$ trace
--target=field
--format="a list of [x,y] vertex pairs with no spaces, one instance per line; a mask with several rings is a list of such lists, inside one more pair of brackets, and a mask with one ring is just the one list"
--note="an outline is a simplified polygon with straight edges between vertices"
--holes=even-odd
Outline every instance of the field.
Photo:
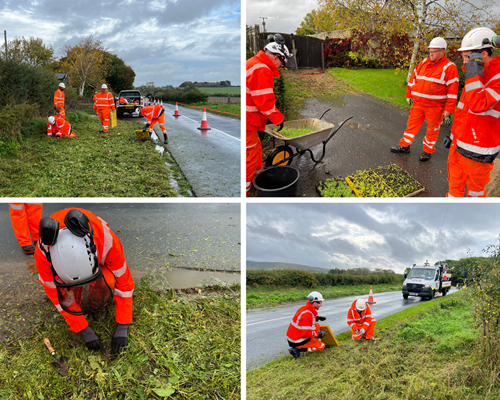
[[237,94],[241,94],[241,87],[238,87],[232,86],[230,87],[200,87],[198,88],[201,92],[211,94],[231,94],[235,95]]

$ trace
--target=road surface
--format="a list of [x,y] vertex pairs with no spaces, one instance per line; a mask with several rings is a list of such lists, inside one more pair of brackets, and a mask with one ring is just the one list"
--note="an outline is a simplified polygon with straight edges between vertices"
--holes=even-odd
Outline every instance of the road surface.
[[[247,370],[253,369],[277,358],[289,355],[288,351],[289,347],[286,338],[286,331],[297,309],[307,301],[302,304],[270,309],[262,309],[246,312],[246,366]],[[324,324],[328,324],[334,335],[351,330],[347,324],[347,312],[351,305],[360,296],[351,296],[343,298],[324,301],[318,315],[328,317]],[[393,292],[375,293],[374,298],[376,304],[370,306],[373,315],[377,320],[426,301],[416,297],[409,297],[406,301],[402,296],[402,292]],[[450,294],[457,290],[451,289]]]

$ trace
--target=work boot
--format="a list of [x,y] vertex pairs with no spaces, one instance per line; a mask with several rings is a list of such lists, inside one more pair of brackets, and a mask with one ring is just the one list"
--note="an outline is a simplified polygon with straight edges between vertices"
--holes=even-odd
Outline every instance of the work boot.
[[103,134],[107,133],[102,130],[100,130],[99,133]]
[[29,245],[27,246],[23,246],[22,249],[24,253],[30,255],[30,254],[34,254],[35,250],[35,247],[33,245]]
[[166,133],[163,134],[164,138],[164,144],[168,144],[168,138]]
[[324,349],[325,348],[326,349],[330,348],[330,345],[325,345]]
[[397,145],[393,147],[391,147],[391,152],[396,153],[410,153],[410,146],[405,147],[399,146],[401,145]]
[[294,348],[290,348],[289,351],[289,353],[295,358],[293,359],[298,359],[300,356],[300,351],[298,349]]
[[431,154],[424,151],[419,158],[419,160],[423,162],[427,161],[431,158]]

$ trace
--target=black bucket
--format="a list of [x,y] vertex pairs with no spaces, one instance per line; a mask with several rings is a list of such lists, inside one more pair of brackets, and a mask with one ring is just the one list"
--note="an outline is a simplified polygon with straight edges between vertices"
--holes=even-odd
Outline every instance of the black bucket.
[[260,197],[295,197],[297,187],[297,183],[300,175],[298,170],[293,167],[287,166],[277,166],[266,169],[254,177],[253,184],[258,191],[257,196]]

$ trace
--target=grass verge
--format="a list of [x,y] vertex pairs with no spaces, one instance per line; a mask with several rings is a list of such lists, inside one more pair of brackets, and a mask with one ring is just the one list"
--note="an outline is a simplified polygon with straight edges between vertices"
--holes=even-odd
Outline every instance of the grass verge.
[[[378,321],[374,335],[382,338],[375,347],[368,341],[353,341],[350,337],[350,331],[337,336],[340,346],[315,353],[303,353],[297,361],[288,356],[274,361],[247,373],[247,399],[316,399],[329,399],[426,400],[499,399],[500,387],[488,385],[490,378],[475,355],[479,334],[473,327],[470,304],[461,292],[420,304]],[[376,307],[371,310],[376,315]]]
[[[80,111],[75,113],[68,113],[67,117],[77,137],[57,139],[46,136],[46,119],[34,119],[24,126],[23,139],[19,151],[12,155],[0,158],[0,196],[13,197],[161,197],[191,196],[186,189],[189,185],[186,180],[176,191],[169,183],[171,172],[150,140],[143,142],[136,139],[135,130],[142,128],[143,124],[136,122],[118,121],[118,125],[107,134],[98,133],[102,128],[100,121]],[[178,180],[183,178],[177,174]]]
[[[246,292],[246,305],[247,309],[257,308],[272,307],[279,305],[284,305],[291,302],[304,302],[308,294],[314,289],[308,288],[286,287],[277,287],[279,288],[261,286],[258,288],[247,287]],[[319,286],[314,288],[315,291],[319,291],[325,299],[332,299],[349,296],[359,295],[368,296],[369,288],[367,285],[352,286]],[[377,285],[373,285],[373,293],[377,293],[391,291],[401,291],[401,285],[387,284],[381,284]]]
[[[31,333],[14,339],[0,347],[0,399],[104,399],[109,400],[174,398],[179,399],[240,399],[240,296],[239,287],[227,288],[205,288],[197,290],[191,295],[168,291],[154,291],[146,280],[134,292],[134,321],[129,330],[129,346],[117,357],[87,350],[79,334],[75,334],[68,330],[66,322],[55,310],[53,304],[47,301],[39,311],[39,323],[34,326]],[[114,308],[112,304],[104,322],[96,322],[89,318],[90,325],[101,337],[104,346],[109,353],[111,338],[116,325],[114,321]],[[58,353],[68,359],[69,373],[67,377],[60,377],[50,363],[53,358],[43,344],[43,337],[48,337]]]
[[396,73],[396,69],[363,69],[353,70],[341,68],[331,68],[326,72],[347,83],[351,86],[370,95],[374,96],[400,108],[409,109],[410,107],[405,98],[407,86],[406,83],[406,72]]

